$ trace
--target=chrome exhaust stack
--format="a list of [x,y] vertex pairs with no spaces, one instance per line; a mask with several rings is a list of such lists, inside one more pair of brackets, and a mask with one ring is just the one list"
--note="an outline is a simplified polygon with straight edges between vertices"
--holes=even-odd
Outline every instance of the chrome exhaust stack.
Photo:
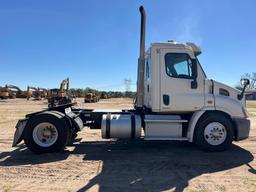
[[140,54],[138,62],[137,81],[137,96],[135,106],[137,108],[142,108],[144,103],[144,80],[145,62],[145,42],[146,18],[146,14],[144,9],[143,6],[140,6],[139,10],[141,15],[141,20],[140,39]]

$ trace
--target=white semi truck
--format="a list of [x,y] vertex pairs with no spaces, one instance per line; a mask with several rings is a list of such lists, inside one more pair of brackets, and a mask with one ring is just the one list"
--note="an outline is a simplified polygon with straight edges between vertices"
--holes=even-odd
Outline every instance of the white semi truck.
[[78,132],[87,127],[94,129],[101,129],[103,138],[142,138],[142,131],[144,140],[173,140],[193,142],[198,146],[203,149],[211,151],[222,151],[228,149],[233,141],[245,139],[249,136],[250,124],[245,106],[244,91],[250,80],[244,79],[240,80],[244,86],[244,90],[240,91],[218,82],[207,79],[206,75],[197,57],[201,53],[201,49],[193,43],[179,43],[172,41],[161,43],[152,43],[145,53],[145,30],[146,16],[143,7],[140,7],[141,19],[140,52],[138,67],[137,94],[134,109],[130,110],[107,110],[77,109],[71,104],[67,104],[49,108],[45,110],[26,115],[26,118],[19,120],[17,124],[13,143],[13,147],[23,140],[28,148],[35,153],[41,153],[56,152],[62,150],[68,143],[72,143]]

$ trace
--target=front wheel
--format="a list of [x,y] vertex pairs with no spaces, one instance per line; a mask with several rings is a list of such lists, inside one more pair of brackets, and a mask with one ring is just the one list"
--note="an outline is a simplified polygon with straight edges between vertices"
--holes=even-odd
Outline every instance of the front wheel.
[[233,131],[233,126],[231,120],[225,116],[220,114],[209,114],[202,117],[197,124],[194,136],[194,141],[196,145],[205,150],[210,151],[223,151],[227,149],[231,146],[233,139],[234,134]]
[[62,116],[58,115],[60,114],[51,113],[41,114],[38,115],[29,120],[28,124],[24,131],[24,141],[27,147],[32,151],[36,153],[44,153],[57,152],[63,150],[66,145],[70,137],[69,134],[69,128]]

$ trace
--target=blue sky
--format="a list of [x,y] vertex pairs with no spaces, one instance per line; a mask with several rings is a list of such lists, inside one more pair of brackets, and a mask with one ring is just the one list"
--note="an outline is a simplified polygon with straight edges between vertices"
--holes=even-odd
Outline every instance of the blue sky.
[[[9,84],[15,84],[24,89],[27,85],[44,87],[49,88],[58,87],[61,81],[67,77],[70,78],[71,87],[93,87],[99,89],[105,89],[120,90],[124,89],[124,79],[131,79],[134,85],[137,75],[137,62],[139,51],[139,38],[140,16],[138,11],[139,5],[144,5],[147,15],[146,48],[153,42],[172,40],[184,42],[190,41],[199,44],[203,51],[199,59],[209,78],[217,80],[233,86],[239,81],[241,75],[247,72],[255,72],[256,36],[256,1],[250,0],[199,0],[195,1],[189,0],[160,0],[156,1],[150,0],[146,1],[130,0],[111,0],[105,1],[94,0],[58,1],[46,0],[42,1],[36,0],[14,0],[8,1],[0,0],[0,85]],[[131,86],[135,91],[135,85]]]

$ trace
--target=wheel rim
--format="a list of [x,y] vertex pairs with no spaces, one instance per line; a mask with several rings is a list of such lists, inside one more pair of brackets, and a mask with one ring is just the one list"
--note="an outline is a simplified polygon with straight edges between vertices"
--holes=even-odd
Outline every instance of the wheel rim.
[[227,132],[225,126],[222,124],[218,122],[213,122],[209,124],[205,127],[204,133],[204,137],[207,142],[211,145],[215,145],[214,146],[222,144],[225,140],[227,136]]
[[36,126],[33,131],[33,136],[34,142],[38,145],[42,147],[48,147],[54,144],[56,141],[58,137],[58,133],[57,129],[53,124],[46,122],[42,123],[41,123]]

